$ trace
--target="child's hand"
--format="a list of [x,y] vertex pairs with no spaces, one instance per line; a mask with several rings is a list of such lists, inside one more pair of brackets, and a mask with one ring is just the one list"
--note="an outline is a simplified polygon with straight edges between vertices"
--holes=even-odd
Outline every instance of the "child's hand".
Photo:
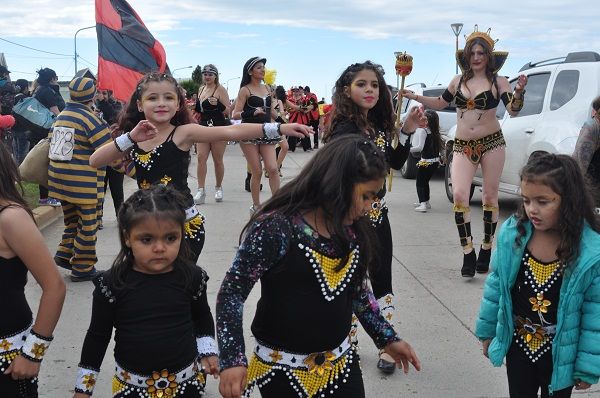
[[247,382],[247,367],[239,366],[226,369],[221,372],[220,377],[219,391],[224,398],[240,398]]
[[491,339],[487,339],[482,341],[483,355],[487,358],[489,358],[488,353],[488,349],[490,344],[492,340]]
[[280,130],[282,135],[291,136],[301,138],[303,138],[313,132],[312,127],[298,124],[296,123],[290,123],[288,124],[280,124]]
[[591,384],[589,384],[578,379],[577,378],[575,385],[575,389],[578,390],[582,390],[589,389],[591,386]]
[[399,368],[402,368],[405,374],[407,374],[409,370],[409,363],[411,363],[416,370],[420,372],[421,366],[420,361],[416,355],[415,351],[412,348],[406,341],[402,340],[403,341],[395,342],[391,343],[384,347],[384,351],[394,358]]
[[37,376],[39,373],[41,363],[31,361],[20,355],[15,358],[3,374],[10,374],[13,380],[30,379]]
[[158,130],[156,128],[153,124],[146,120],[141,120],[134,128],[129,134],[131,138],[134,142],[142,142],[154,138],[158,134]]
[[218,378],[219,372],[218,361],[218,357],[216,356],[211,356],[207,357],[204,357],[200,359],[200,361],[202,368],[206,374],[208,374],[213,375],[215,379]]
[[422,124],[427,121],[422,110],[420,107],[413,107],[410,111],[407,117],[405,118],[403,126],[404,126],[403,131],[407,134],[411,134]]

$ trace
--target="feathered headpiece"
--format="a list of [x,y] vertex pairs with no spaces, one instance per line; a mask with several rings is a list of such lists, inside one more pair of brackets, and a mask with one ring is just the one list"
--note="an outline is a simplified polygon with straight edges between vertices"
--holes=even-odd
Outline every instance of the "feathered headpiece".
[[275,69],[266,69],[265,71],[264,80],[265,84],[269,85],[271,86],[275,84],[275,83],[277,72]]

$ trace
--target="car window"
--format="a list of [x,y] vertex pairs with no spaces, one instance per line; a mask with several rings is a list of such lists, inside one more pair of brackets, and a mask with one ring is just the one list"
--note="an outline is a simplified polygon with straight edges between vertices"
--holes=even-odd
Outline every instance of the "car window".
[[579,77],[580,74],[578,70],[562,70],[557,76],[552,92],[550,104],[550,111],[555,110],[560,108],[572,99],[575,95],[578,89]]
[[[520,117],[532,115],[541,113],[550,75],[549,73],[532,74],[528,76],[528,82],[526,88],[526,93],[523,108],[516,117]],[[497,117],[501,118],[504,117],[505,108],[502,102],[500,102],[497,112]],[[510,82],[513,91],[517,82],[517,78]]]

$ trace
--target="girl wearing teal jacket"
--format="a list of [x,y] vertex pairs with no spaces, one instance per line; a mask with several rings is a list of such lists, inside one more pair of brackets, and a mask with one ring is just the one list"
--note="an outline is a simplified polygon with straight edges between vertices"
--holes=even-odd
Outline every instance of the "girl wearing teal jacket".
[[600,233],[600,225],[593,209],[593,202],[576,162],[569,156],[535,152],[521,172],[521,192],[523,201],[518,212],[503,224],[497,239],[497,248],[492,257],[492,271],[487,278],[476,327],[476,334],[483,344],[483,352],[495,366],[501,366],[505,357],[510,396],[522,398],[537,397],[540,389],[542,397],[570,397],[573,388],[583,390],[598,382],[600,374]]

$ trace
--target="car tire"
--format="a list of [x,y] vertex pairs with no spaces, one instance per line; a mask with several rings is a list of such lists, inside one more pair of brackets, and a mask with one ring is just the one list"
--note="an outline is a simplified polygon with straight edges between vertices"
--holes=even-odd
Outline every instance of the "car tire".
[[[445,186],[445,190],[448,200],[453,204],[453,195],[451,177],[451,168],[453,157],[452,146],[450,146],[447,152],[446,158],[445,173],[444,180]],[[473,196],[475,189],[475,185],[471,184],[469,196],[469,203]]]
[[404,164],[400,170],[400,173],[403,178],[408,179],[414,179],[416,178],[417,168],[417,163],[420,159],[417,159],[411,155],[410,154]]

